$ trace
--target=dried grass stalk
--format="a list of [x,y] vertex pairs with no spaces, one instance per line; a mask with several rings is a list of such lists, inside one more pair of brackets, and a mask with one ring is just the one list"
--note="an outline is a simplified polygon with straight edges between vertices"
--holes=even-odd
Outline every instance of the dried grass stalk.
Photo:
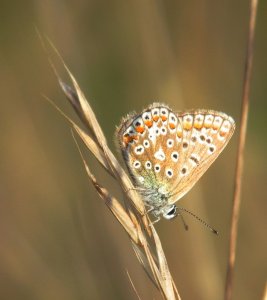
[[251,78],[252,68],[253,54],[254,38],[257,8],[258,0],[250,0],[250,10],[249,29],[248,36],[247,53],[244,77],[242,104],[241,119],[238,149],[237,152],[237,162],[236,167],[235,182],[232,212],[232,216],[230,234],[229,255],[228,262],[228,266],[226,278],[225,291],[224,299],[228,300],[232,299],[233,287],[233,278],[235,262],[236,253],[237,235],[239,216],[240,207],[241,199],[241,188],[243,172],[244,156],[244,151],[246,136],[249,105],[249,97]]
[[[71,80],[74,89],[62,81],[56,71],[52,62],[50,61],[63,91],[79,117],[86,127],[87,132],[82,129],[59,109],[66,119],[70,122],[71,126],[107,173],[115,179],[123,192],[126,201],[124,201],[125,207],[114,197],[107,190],[95,177],[83,157],[82,158],[87,174],[90,180],[100,196],[118,221],[126,231],[132,243],[134,251],[139,261],[150,279],[160,292],[163,299],[173,300],[177,299],[181,299],[175,285],[168,267],[167,261],[158,235],[145,212],[144,204],[141,198],[135,189],[130,179],[109,148],[107,144],[105,136],[89,103],[86,99],[76,80],[53,45],[50,44],[62,62]],[[134,286],[132,280],[130,280],[132,285]]]

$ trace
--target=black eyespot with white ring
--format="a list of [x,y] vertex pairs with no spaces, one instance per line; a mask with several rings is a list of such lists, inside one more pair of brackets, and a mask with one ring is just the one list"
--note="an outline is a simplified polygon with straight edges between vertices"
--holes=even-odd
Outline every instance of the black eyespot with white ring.
[[165,108],[161,108],[160,110],[160,114],[166,116],[168,115],[168,110]]
[[172,139],[168,139],[167,142],[167,147],[170,148],[174,146],[174,140]]
[[151,169],[152,167],[152,163],[150,161],[146,161],[145,166],[146,169]]
[[151,120],[151,113],[149,112],[144,112],[142,116],[142,119],[145,121]]
[[173,174],[173,170],[171,168],[167,168],[165,172],[165,173],[168,178],[172,178]]
[[154,169],[156,173],[159,173],[161,169],[161,168],[159,164],[155,164]]
[[151,110],[152,116],[154,117],[155,116],[159,117],[159,109],[157,108],[155,108]]
[[135,128],[132,126],[130,126],[126,131],[127,133],[131,135],[135,134]]
[[177,118],[174,113],[170,112],[169,117],[169,122],[174,124],[175,126],[177,123]]
[[137,118],[133,123],[134,127],[143,126],[144,125],[143,121],[141,117]]
[[144,147],[141,145],[138,146],[134,148],[136,149],[134,150],[137,155],[139,155],[143,154],[144,151]]
[[162,126],[160,130],[160,131],[162,135],[166,135],[167,134],[167,130],[165,126]]
[[215,152],[216,148],[214,145],[210,145],[208,149],[208,154],[213,154]]
[[177,162],[179,158],[179,153],[176,151],[175,151],[171,153],[171,158],[173,162]]
[[145,140],[144,140],[143,144],[145,148],[149,148],[150,147],[150,143],[147,139]]
[[141,165],[140,161],[136,160],[135,162],[134,160],[133,166],[136,170],[137,169],[141,167]]

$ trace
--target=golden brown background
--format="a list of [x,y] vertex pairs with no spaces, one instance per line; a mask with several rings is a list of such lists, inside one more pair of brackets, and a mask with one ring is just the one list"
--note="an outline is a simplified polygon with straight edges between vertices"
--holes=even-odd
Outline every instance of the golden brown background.
[[[174,279],[183,299],[223,299],[223,293],[227,261],[230,217],[240,112],[240,108],[249,12],[249,1],[198,1],[125,1],[121,0],[107,1],[15,1],[0,1],[0,77],[1,87],[0,240],[0,299],[136,299],[126,274],[128,270],[142,299],[159,299],[159,295],[146,276],[137,261],[127,236],[99,198],[87,178],[68,125],[56,111],[43,99],[42,94],[49,96],[70,115],[75,116],[61,92],[36,32],[35,27],[52,40],[73,72],[91,103],[114,151],[113,133],[122,116],[133,110],[139,111],[153,101],[164,101],[177,110],[189,108],[208,108],[223,111],[233,116],[237,122],[237,131],[224,152],[190,193],[181,200],[180,205],[194,212],[220,231],[220,236],[215,236],[189,216],[184,216],[191,229],[186,233],[179,219],[172,222],[162,221],[156,225],[164,247]],[[267,1],[259,1],[249,121],[245,158],[245,164],[234,289],[234,299],[261,299],[266,281],[266,177],[267,17]],[[120,198],[120,193],[115,183],[108,178],[89,154],[88,159],[98,179]]]

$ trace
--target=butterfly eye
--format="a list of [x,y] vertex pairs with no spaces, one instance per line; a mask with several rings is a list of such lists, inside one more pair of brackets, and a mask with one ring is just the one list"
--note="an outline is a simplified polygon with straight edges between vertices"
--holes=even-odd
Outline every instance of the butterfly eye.
[[175,206],[171,208],[172,209],[168,211],[167,214],[169,216],[171,216],[175,214],[176,210],[176,206]]
[[168,220],[170,220],[177,216],[177,207],[175,205],[171,205],[173,206],[168,207],[163,214],[163,217]]

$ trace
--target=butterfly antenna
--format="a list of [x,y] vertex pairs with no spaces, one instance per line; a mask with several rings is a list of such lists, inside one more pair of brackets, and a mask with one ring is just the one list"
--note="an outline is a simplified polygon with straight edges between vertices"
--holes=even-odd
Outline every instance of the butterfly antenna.
[[180,216],[185,230],[188,231],[188,227],[189,228],[184,219],[182,214],[178,215]]
[[[185,212],[191,215],[192,216],[200,222],[215,234],[218,235],[218,231],[213,228],[207,223],[203,220],[191,212],[185,209],[186,208],[179,207],[178,209],[181,211]],[[184,221],[182,217],[183,222],[187,227],[188,230],[188,226],[184,223]]]

